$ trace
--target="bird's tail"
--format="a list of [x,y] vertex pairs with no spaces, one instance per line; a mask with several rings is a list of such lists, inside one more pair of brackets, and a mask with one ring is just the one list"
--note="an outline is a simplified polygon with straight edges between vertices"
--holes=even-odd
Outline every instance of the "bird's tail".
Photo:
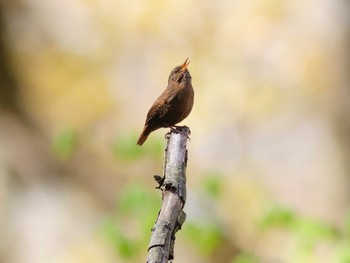
[[137,142],[137,145],[141,146],[146,140],[151,132],[148,128],[148,124],[147,126],[146,124]]

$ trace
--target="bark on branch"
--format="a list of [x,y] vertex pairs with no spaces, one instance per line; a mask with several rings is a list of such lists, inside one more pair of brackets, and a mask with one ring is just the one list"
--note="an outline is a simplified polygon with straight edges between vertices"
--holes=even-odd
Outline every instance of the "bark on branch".
[[182,210],[185,204],[186,198],[186,179],[187,151],[186,147],[188,137],[190,133],[190,129],[185,126],[176,128],[176,131],[171,131],[169,134],[165,151],[164,178],[155,178],[160,185],[162,191],[163,203],[156,222],[152,230],[152,232],[148,252],[149,252],[147,262],[150,263],[165,263],[174,258],[174,253],[175,233],[180,229],[186,218],[186,214]]

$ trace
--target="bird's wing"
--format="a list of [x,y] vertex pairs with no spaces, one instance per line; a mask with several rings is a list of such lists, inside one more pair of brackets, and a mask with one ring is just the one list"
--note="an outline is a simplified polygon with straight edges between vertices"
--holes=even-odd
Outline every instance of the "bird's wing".
[[170,107],[170,103],[174,98],[176,95],[176,91],[172,90],[168,91],[169,90],[165,90],[160,96],[154,103],[150,109],[147,115],[146,123],[148,122],[157,115],[160,117],[161,117],[167,112],[169,107]]

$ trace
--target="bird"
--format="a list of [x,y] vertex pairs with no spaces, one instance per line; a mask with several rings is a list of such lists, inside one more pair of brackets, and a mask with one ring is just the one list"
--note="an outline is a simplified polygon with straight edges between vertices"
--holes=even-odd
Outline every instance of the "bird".
[[193,107],[194,101],[194,91],[192,85],[192,78],[187,68],[190,62],[187,57],[184,63],[174,68],[169,75],[167,88],[163,92],[155,101],[148,112],[143,130],[137,142],[137,145],[141,146],[147,139],[150,133],[160,128],[166,128],[170,127],[173,131],[177,127],[175,125],[185,119],[190,113]]

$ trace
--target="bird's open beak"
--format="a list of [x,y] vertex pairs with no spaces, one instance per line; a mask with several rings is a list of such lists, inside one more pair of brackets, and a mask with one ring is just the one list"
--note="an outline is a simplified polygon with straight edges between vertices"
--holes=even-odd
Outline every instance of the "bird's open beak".
[[188,59],[188,57],[183,64],[181,66],[181,71],[187,70],[186,69],[190,62]]

